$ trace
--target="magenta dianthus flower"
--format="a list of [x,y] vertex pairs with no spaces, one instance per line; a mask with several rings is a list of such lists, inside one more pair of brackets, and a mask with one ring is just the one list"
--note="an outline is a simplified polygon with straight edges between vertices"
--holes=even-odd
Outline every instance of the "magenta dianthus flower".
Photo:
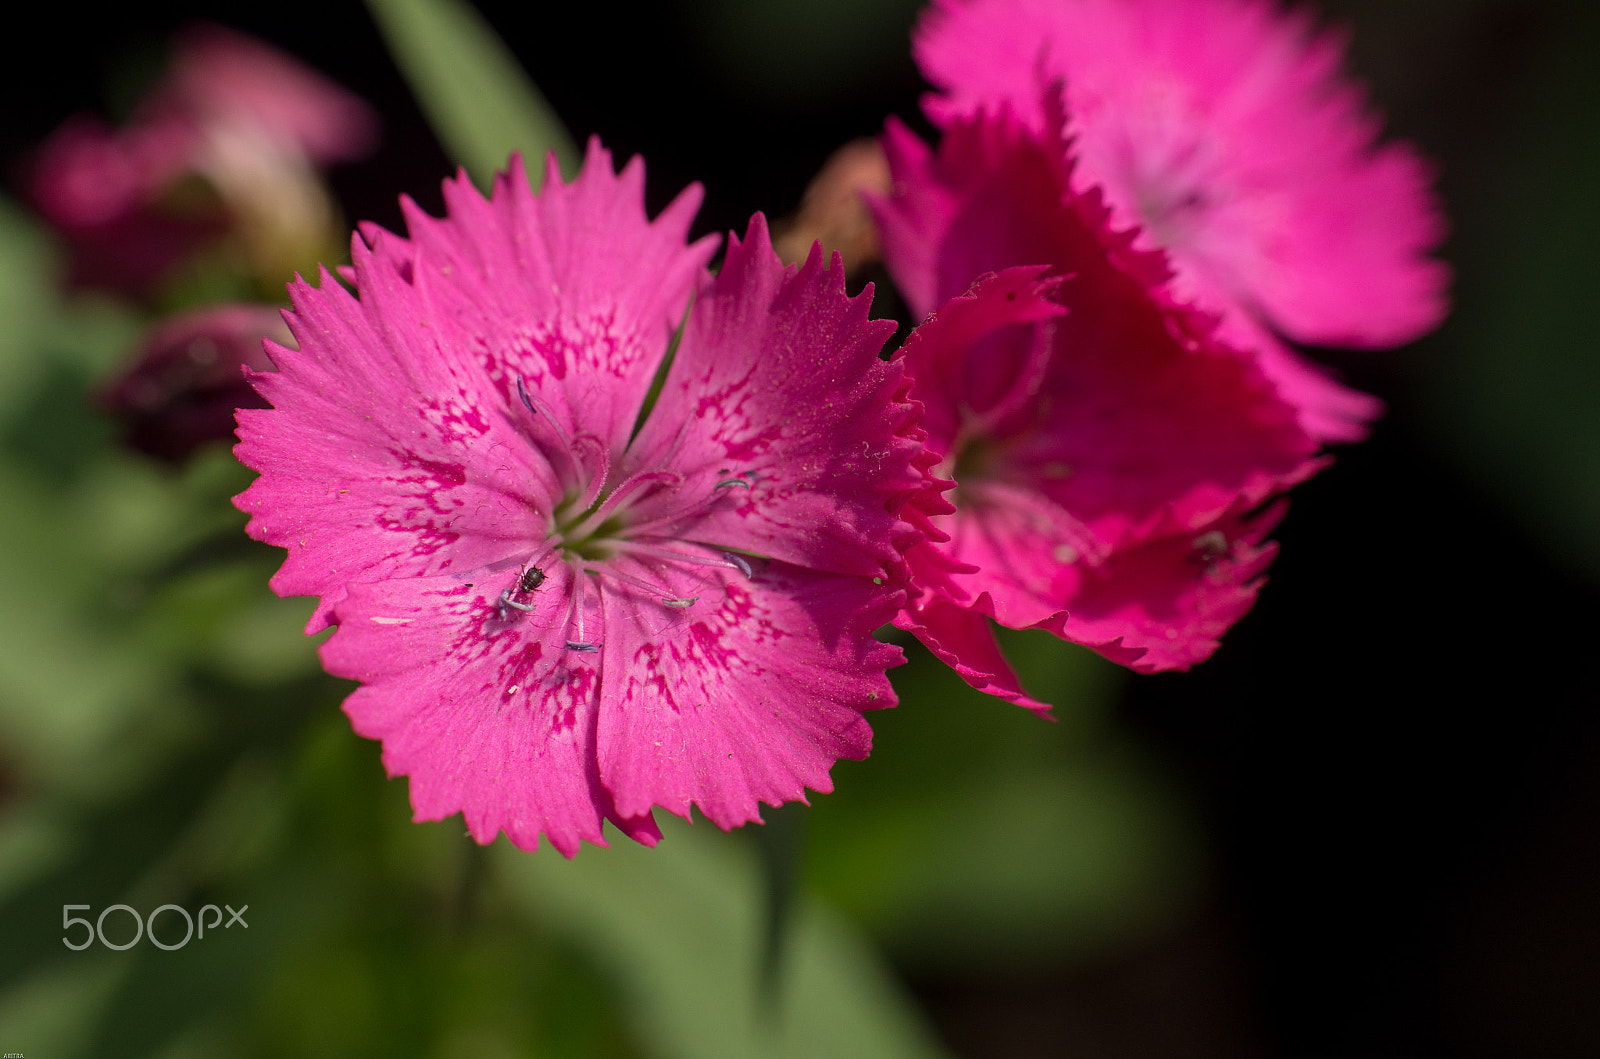
[[[483,200],[463,176],[444,185],[448,216],[436,220],[403,199],[409,239],[366,226],[353,245],[355,298],[324,271],[319,288],[295,282],[289,321],[301,350],[271,349],[280,372],[252,377],[273,409],[240,412],[238,457],[262,475],[238,500],[254,536],[290,550],[273,588],[322,598],[307,631],[339,626],[320,651],[329,671],[363,682],[344,704],[357,733],[381,740],[389,773],[408,775],[417,820],[460,813],[480,843],[503,831],[523,849],[543,836],[569,857],[583,840],[601,844],[604,820],[647,845],[658,838],[652,807],[687,816],[692,804],[724,829],[759,818],[759,802],[775,805],[829,789],[833,761],[866,756],[871,734],[862,711],[894,704],[885,672],[902,654],[872,637],[903,606],[907,550],[919,538],[901,508],[937,498],[902,369],[877,359],[893,323],[867,319],[869,296],[847,297],[838,257],[784,269],[758,214],[713,279],[705,269],[716,241],[684,242],[700,191],[689,188],[652,221],[644,215],[641,161],[614,175],[609,154],[592,141],[582,173],[564,186],[552,163],[544,192],[532,193],[518,159]],[[652,408],[643,411],[677,328],[681,336]]]
[[357,160],[376,147],[378,119],[365,102],[300,62],[255,38],[212,23],[195,23],[182,30],[175,41],[173,62],[154,94],[141,105],[141,117],[147,124],[169,119],[204,130],[224,126],[247,126],[281,151],[294,151],[319,164]]
[[1253,361],[1214,339],[1211,318],[1182,311],[1166,291],[1164,261],[1114,231],[1097,193],[1073,191],[1067,143],[1059,136],[1038,136],[1003,111],[996,116],[951,121],[936,154],[903,127],[891,124],[884,141],[896,192],[874,204],[889,269],[915,313],[932,312],[902,351],[931,449],[945,458],[935,473],[955,481],[955,513],[932,516],[913,551],[913,598],[900,620],[975,686],[1032,707],[993,641],[989,618],[1012,628],[1042,628],[1142,671],[1184,668],[1209,656],[1222,633],[1251,606],[1274,548],[1262,540],[1282,511],[1271,499],[1316,470],[1316,444]]
[[925,76],[943,91],[926,102],[939,124],[1005,104],[1035,131],[1049,131],[1045,88],[1063,81],[1076,159],[1074,189],[1102,188],[1114,229],[1140,231],[1139,245],[1168,252],[1176,297],[1222,317],[1220,333],[1232,346],[1253,353],[1312,433],[1325,440],[1359,439],[1379,403],[1334,381],[1290,349],[1279,337],[1312,345],[1381,348],[1412,340],[1436,326],[1446,311],[1447,267],[1429,257],[1443,236],[1443,217],[1430,191],[1431,169],[1407,143],[1377,144],[1379,122],[1366,110],[1363,92],[1341,76],[1343,36],[1316,29],[1308,11],[1280,12],[1273,0],[937,0],[919,24],[914,51]]
[[226,302],[169,318],[152,327],[142,339],[134,362],[97,396],[101,407],[123,423],[130,446],[149,455],[172,462],[181,462],[202,444],[233,438],[236,408],[263,408],[268,406],[243,375],[241,366],[260,371],[275,370],[262,345],[264,336],[284,344],[293,341],[276,306]]
[[[359,158],[374,148],[378,119],[361,99],[263,42],[217,25],[191,24],[176,36],[170,67],[121,129],[83,114],[68,120],[41,145],[32,161],[29,192],[34,205],[67,238],[73,250],[72,283],[143,294],[216,238],[236,229],[275,283],[291,270],[281,261],[318,239],[335,210],[315,178],[314,166]],[[195,194],[196,179],[210,186],[212,195]]]

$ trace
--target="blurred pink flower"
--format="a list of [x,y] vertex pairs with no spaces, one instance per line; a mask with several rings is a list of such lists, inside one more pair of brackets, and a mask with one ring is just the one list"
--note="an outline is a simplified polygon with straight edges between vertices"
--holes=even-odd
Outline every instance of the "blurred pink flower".
[[80,116],[66,122],[42,144],[32,162],[29,193],[35,207],[65,238],[72,251],[70,285],[139,293],[228,229],[227,215],[215,198],[189,196],[185,201],[166,202],[167,193],[189,173],[194,151],[194,133],[185,125],[163,122],[117,130],[95,118]]
[[174,462],[183,460],[200,444],[234,437],[235,409],[269,407],[245,379],[243,367],[258,371],[275,370],[262,345],[265,337],[286,346],[294,343],[277,307],[249,304],[223,304],[167,319],[151,329],[143,340],[133,365],[102,392],[98,404],[125,424],[128,443],[139,451]]
[[143,106],[146,120],[169,118],[199,126],[249,124],[280,149],[297,151],[319,165],[365,157],[377,144],[377,118],[364,102],[328,79],[259,40],[218,25],[201,23],[186,27],[175,41],[174,58],[164,80]]
[[1408,143],[1377,144],[1379,121],[1367,110],[1362,90],[1341,75],[1344,38],[1316,28],[1309,11],[1281,12],[1272,0],[936,0],[917,28],[914,53],[925,75],[943,92],[926,100],[936,124],[1005,104],[1030,128],[1043,132],[1048,124],[1043,89],[1063,82],[1076,160],[1074,189],[1102,188],[1116,230],[1139,229],[1138,245],[1168,252],[1176,297],[1222,317],[1220,334],[1237,348],[1252,351],[1313,434],[1330,441],[1360,438],[1380,404],[1337,383],[1293,352],[1281,339],[1315,345],[1380,348],[1409,341],[1434,328],[1446,313],[1447,267],[1429,257],[1444,235],[1444,218],[1430,189],[1431,169]]
[[134,125],[120,132],[97,118],[78,116],[63,124],[42,146],[34,166],[33,201],[49,219],[67,228],[87,228],[104,224],[141,207],[185,172],[194,148],[189,130],[170,123]]
[[72,284],[141,294],[222,233],[239,230],[254,261],[270,272],[305,252],[325,236],[335,214],[312,166],[357,158],[370,151],[376,140],[376,118],[355,96],[261,42],[218,26],[196,24],[179,35],[168,72],[121,130],[85,115],[70,119],[39,148],[29,172],[30,197],[41,213],[65,235],[73,250]]
[[1222,633],[1251,606],[1274,548],[1261,542],[1282,511],[1271,499],[1315,471],[1315,443],[1255,364],[1214,339],[1211,319],[1185,311],[1170,299],[1163,260],[1114,232],[1097,193],[1074,191],[1066,141],[1020,126],[1002,106],[998,115],[950,121],[936,155],[906,129],[892,123],[884,139],[895,191],[874,203],[887,265],[915,313],[935,312],[912,334],[901,355],[924,413],[929,448],[945,457],[935,474],[955,480],[955,512],[922,522],[927,540],[912,549],[913,597],[900,620],[975,686],[1032,707],[993,641],[988,618],[1012,628],[1042,628],[1142,671],[1186,668],[1212,654]]
[[[518,159],[485,201],[463,176],[444,185],[448,217],[435,220],[404,199],[408,239],[366,225],[353,247],[355,298],[325,271],[318,289],[296,282],[290,324],[301,350],[271,349],[281,371],[252,378],[274,409],[240,411],[238,458],[262,475],[238,500],[253,536],[290,550],[273,588],[322,598],[307,631],[339,625],[320,653],[330,672],[364,682],[344,705],[358,733],[382,740],[389,773],[409,775],[417,820],[463,812],[471,835],[486,844],[501,830],[524,849],[543,836],[569,857],[583,840],[601,844],[605,819],[646,845],[658,840],[653,805],[687,817],[693,804],[723,829],[759,818],[759,809],[829,789],[833,761],[866,756],[871,734],[861,712],[895,702],[885,673],[902,655],[872,637],[904,604],[905,552],[918,538],[901,507],[937,502],[902,368],[877,359],[893,324],[867,319],[868,298],[846,296],[840,260],[815,253],[797,270],[779,263],[759,214],[713,278],[705,271],[716,241],[684,242],[701,193],[693,186],[649,222],[638,158],[615,176],[609,154],[592,141],[580,176],[563,186],[552,160],[543,193],[533,194]],[[637,423],[678,325],[682,334],[654,407]]]

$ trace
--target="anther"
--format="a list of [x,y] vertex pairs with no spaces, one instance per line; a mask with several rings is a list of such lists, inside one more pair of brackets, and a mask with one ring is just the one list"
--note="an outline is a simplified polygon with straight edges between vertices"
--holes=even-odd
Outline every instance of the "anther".
[[747,580],[753,578],[753,570],[748,561],[741,556],[731,552],[722,552],[723,557],[737,567]]
[[694,597],[675,599],[664,599],[661,601],[664,606],[675,609],[686,609],[696,603],[700,597]]
[[504,589],[498,599],[497,606],[499,617],[503,620],[507,617],[506,608],[510,607],[525,612],[533,612],[536,608],[536,604],[515,602],[511,597],[511,589]]
[[751,483],[744,479],[735,477],[723,479],[717,482],[713,488],[713,492],[731,486],[741,486],[748,490],[752,488]]
[[567,640],[565,644],[566,649],[577,652],[586,653],[594,653],[599,651],[599,645],[589,642],[582,642]]

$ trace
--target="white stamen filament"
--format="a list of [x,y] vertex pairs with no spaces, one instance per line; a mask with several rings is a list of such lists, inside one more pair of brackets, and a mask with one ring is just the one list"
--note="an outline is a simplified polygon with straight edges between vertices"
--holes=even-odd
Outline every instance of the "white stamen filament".
[[[555,471],[557,479],[565,491],[572,491],[583,481],[585,469],[575,453],[573,440],[547,403],[527,390],[522,376],[518,376],[516,383],[517,392],[533,424],[529,437]],[[553,434],[554,446],[546,444]]]
[[720,551],[720,558],[683,552],[652,543],[634,540],[618,541],[615,549],[625,553],[643,555],[665,560],[686,562],[701,565],[715,566],[738,570],[747,578],[753,577],[753,569],[743,557],[731,552]]
[[595,652],[599,650],[598,645],[588,640],[585,634],[585,581],[588,575],[579,561],[575,559],[568,561],[572,577],[572,586],[567,627],[576,632],[576,640],[570,638],[565,641],[566,649],[581,652]]
[[[634,496],[641,487],[660,482],[675,484],[683,479],[674,471],[648,471],[636,473],[625,479],[595,511],[563,535],[574,540],[584,540],[596,531],[625,501]],[[578,510],[587,510],[587,506]]]
[[658,529],[683,522],[700,514],[722,499],[733,495],[729,490],[729,483],[742,484],[747,490],[753,488],[752,484],[744,478],[724,479],[716,484],[708,495],[684,509],[670,511],[648,521],[632,523],[627,527],[631,536],[650,536],[655,534]]
[[609,563],[597,565],[591,568],[592,572],[603,577],[607,577],[640,590],[646,594],[655,597],[664,605],[679,609],[686,608],[700,597],[686,598],[674,597],[670,592],[631,575],[623,573]]
[[[589,485],[573,509],[580,512],[586,511],[600,499],[608,480],[611,467],[610,453],[608,448],[602,440],[594,435],[585,433],[576,436],[573,440],[573,459],[584,470],[589,472]],[[577,450],[580,446],[589,450],[594,455],[594,469],[589,471]]]

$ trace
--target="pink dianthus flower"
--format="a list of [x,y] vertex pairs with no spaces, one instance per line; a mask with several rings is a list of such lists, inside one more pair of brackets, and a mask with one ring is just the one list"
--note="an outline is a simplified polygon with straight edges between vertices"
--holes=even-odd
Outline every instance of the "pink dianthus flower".
[[149,455],[175,463],[183,461],[200,445],[234,437],[235,410],[241,407],[263,408],[268,406],[245,379],[240,366],[267,372],[275,369],[263,349],[264,336],[283,344],[293,342],[278,309],[270,305],[223,303],[169,318],[152,327],[142,339],[133,363],[98,395],[98,405],[123,423],[130,446]]
[[1377,144],[1379,122],[1366,108],[1363,92],[1341,75],[1344,36],[1316,29],[1308,11],[1281,12],[1273,0],[936,0],[917,28],[914,51],[923,73],[943,92],[926,100],[929,113],[940,124],[1004,104],[1036,131],[1048,131],[1043,87],[1063,81],[1076,159],[1074,189],[1102,188],[1116,230],[1139,229],[1139,245],[1168,252],[1177,297],[1221,317],[1221,334],[1232,346],[1253,353],[1312,433],[1325,440],[1356,440],[1380,407],[1377,400],[1339,385],[1283,342],[1377,349],[1409,341],[1434,328],[1446,312],[1447,268],[1428,256],[1443,237],[1444,219],[1430,191],[1431,169],[1408,143]]
[[915,313],[933,313],[910,337],[900,357],[914,380],[911,397],[924,404],[929,449],[944,457],[935,474],[955,480],[955,511],[925,520],[925,540],[911,549],[914,591],[899,620],[976,687],[1032,707],[991,637],[989,618],[1011,628],[1041,628],[1143,671],[1184,668],[1211,655],[1221,634],[1251,606],[1275,548],[1263,540],[1283,510],[1272,498],[1317,470],[1316,444],[1252,359],[1215,340],[1212,318],[1183,310],[1167,295],[1164,260],[1115,232],[1097,193],[1074,191],[1067,142],[1023,127],[1002,107],[998,115],[951,121],[936,154],[902,126],[892,123],[884,139],[895,191],[874,205],[889,270]]
[[[301,349],[270,348],[280,370],[252,378],[273,409],[239,412],[239,458],[262,475],[238,500],[253,536],[290,550],[274,590],[322,597],[307,632],[338,625],[320,652],[329,671],[363,682],[344,704],[358,734],[381,740],[388,772],[408,775],[417,820],[460,813],[480,843],[504,831],[517,846],[533,849],[541,834],[569,857],[583,840],[601,844],[603,820],[647,845],[658,839],[652,806],[687,816],[692,804],[724,829],[759,818],[759,802],[775,805],[829,788],[833,761],[867,755],[871,732],[861,713],[895,702],[884,671],[903,657],[872,634],[904,605],[905,552],[918,538],[901,507],[937,502],[902,368],[877,359],[893,323],[867,319],[868,296],[847,297],[838,256],[784,269],[759,214],[711,278],[712,238],[684,245],[700,192],[691,186],[651,222],[644,213],[641,161],[614,175],[609,154],[592,141],[582,173],[566,186],[551,162],[545,191],[533,194],[517,158],[485,201],[463,175],[445,184],[446,218],[434,219],[403,199],[408,239],[367,225],[353,245],[355,297],[324,271],[319,289],[296,281],[288,320]],[[643,411],[677,328],[681,334],[653,407]]]
[[40,146],[30,166],[29,193],[36,208],[67,238],[73,250],[72,283],[138,294],[146,292],[210,242],[233,230],[242,234],[247,248],[276,282],[292,269],[280,265],[323,237],[335,212],[313,169],[318,165],[360,158],[376,145],[378,119],[364,102],[326,78],[262,42],[220,26],[201,23],[189,26],[176,37],[171,65],[121,129],[84,114],[69,119]]
[[316,165],[350,161],[363,157],[377,145],[377,118],[367,104],[329,79],[260,40],[219,25],[196,22],[180,32],[175,43],[173,61],[157,89],[141,108],[143,120],[151,122],[167,118],[197,126],[249,126],[280,150],[299,152]]

